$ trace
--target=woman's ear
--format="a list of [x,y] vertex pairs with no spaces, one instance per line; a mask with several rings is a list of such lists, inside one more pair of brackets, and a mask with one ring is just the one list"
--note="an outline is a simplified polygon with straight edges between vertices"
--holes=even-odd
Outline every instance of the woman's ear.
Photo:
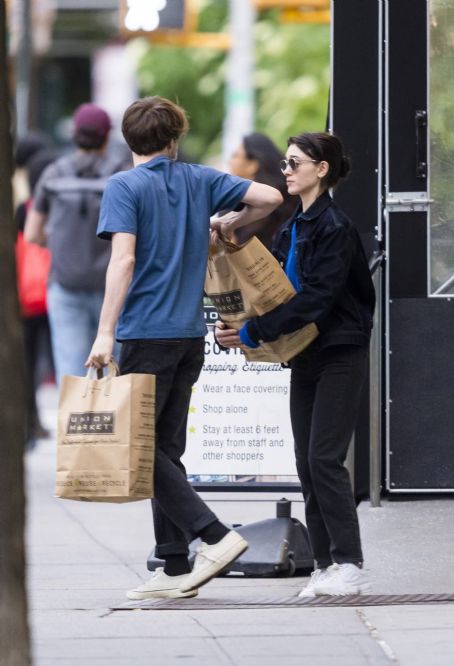
[[325,161],[321,161],[318,166],[318,170],[317,174],[320,179],[322,179],[328,174],[329,170],[329,163]]

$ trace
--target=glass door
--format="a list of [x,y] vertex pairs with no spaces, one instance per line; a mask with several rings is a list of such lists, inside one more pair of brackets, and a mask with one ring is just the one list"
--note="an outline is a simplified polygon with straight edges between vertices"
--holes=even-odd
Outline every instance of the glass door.
[[432,296],[454,296],[454,116],[454,97],[453,93],[454,73],[454,0],[430,0],[428,21],[429,43],[429,111],[430,127],[429,131],[430,153],[429,162],[431,201],[429,218],[430,242],[429,291]]

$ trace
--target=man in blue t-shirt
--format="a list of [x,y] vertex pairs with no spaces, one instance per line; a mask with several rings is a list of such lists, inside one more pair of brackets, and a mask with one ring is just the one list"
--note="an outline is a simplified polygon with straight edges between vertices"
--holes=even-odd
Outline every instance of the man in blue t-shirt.
[[[249,223],[264,218],[282,202],[282,195],[274,188],[229,175],[207,167],[176,162],[178,139],[189,129],[184,110],[165,99],[151,96],[135,102],[125,111],[122,127],[124,137],[132,151],[135,169],[110,177],[102,200],[98,236],[112,240],[112,255],[107,272],[105,296],[96,339],[86,363],[98,368],[107,365],[112,355],[115,328],[118,320],[117,337],[122,343],[120,373],[150,373],[156,375],[156,423],[155,496],[152,502],[156,543],[155,556],[166,561],[163,569],[158,569],[146,583],[128,592],[129,599],[196,596],[200,586],[209,581],[247,548],[247,543],[236,531],[226,529],[189,484],[181,458],[185,452],[187,416],[192,387],[199,375],[204,358],[203,288],[207,263],[211,216],[220,211],[232,211],[215,220],[214,228],[228,234]],[[188,540],[202,539],[192,572],[188,562]]]

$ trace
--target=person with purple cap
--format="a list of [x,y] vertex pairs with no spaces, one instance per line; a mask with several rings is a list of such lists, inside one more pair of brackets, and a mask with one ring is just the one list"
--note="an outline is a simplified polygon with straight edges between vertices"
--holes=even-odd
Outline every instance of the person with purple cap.
[[95,335],[104,293],[105,274],[110,257],[111,246],[96,236],[101,199],[108,177],[124,168],[124,158],[111,156],[106,152],[112,122],[105,110],[92,103],[84,103],[77,108],[73,116],[73,139],[76,149],[48,166],[37,184],[33,207],[28,214],[24,234],[28,241],[48,246],[52,255],[48,294],[48,309],[57,382],[66,374],[73,375],[84,375],[84,363]]

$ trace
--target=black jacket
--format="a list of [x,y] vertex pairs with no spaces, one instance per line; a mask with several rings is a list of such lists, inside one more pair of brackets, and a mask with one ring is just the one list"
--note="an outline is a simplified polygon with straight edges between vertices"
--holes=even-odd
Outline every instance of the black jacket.
[[262,316],[249,320],[247,327],[248,334],[254,342],[275,340],[280,334],[293,332],[312,322],[316,323],[320,333],[317,343],[321,348],[339,344],[367,345],[369,341],[375,304],[375,293],[367,261],[359,235],[349,219],[334,203],[329,193],[325,192],[303,213],[300,207],[292,218],[282,229],[274,241],[273,254],[284,267],[290,247],[292,222],[297,222],[297,268],[301,289],[292,299]]

